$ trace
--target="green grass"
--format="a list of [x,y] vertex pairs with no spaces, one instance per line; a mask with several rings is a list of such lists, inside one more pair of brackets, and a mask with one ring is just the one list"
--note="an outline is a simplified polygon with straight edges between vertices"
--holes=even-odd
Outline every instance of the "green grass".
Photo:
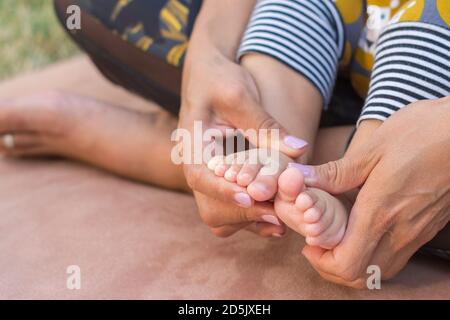
[[78,51],[75,46],[71,41],[60,26],[53,11],[53,4],[52,0],[0,0],[0,80],[10,77],[18,73],[33,70],[42,67],[60,59],[66,58],[71,56]]

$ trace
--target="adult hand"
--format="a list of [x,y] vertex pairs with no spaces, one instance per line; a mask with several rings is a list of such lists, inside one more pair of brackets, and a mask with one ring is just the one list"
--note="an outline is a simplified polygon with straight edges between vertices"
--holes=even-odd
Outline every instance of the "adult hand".
[[382,279],[389,279],[398,273],[418,249],[432,239],[450,221],[450,97],[438,100],[417,102],[402,109],[371,133],[370,137],[350,150],[343,159],[320,166],[312,167],[306,184],[337,194],[362,186],[350,215],[348,227],[344,239],[337,247],[330,251],[308,246],[304,248],[303,253],[313,266],[324,278],[336,283],[359,288],[366,286],[367,268],[370,264],[380,266]]
[[[194,59],[186,61],[183,84],[183,103],[180,118],[179,127],[188,129],[194,137],[194,121],[202,121],[203,129],[214,128],[248,129],[252,128],[256,130],[267,129],[278,129],[281,135],[285,137],[284,131],[273,118],[266,113],[258,103],[259,95],[252,78],[243,68],[229,60],[218,52],[213,53],[209,51],[207,57],[200,57],[196,55]],[[213,229],[215,234],[222,236],[230,235],[246,226],[248,222],[267,221],[267,209],[259,209],[247,194],[245,189],[216,176],[207,168],[206,164],[197,164],[191,163],[184,166],[186,178],[190,187],[194,190],[201,217]],[[284,142],[280,142],[281,149],[293,157],[299,157],[305,149],[305,145],[298,141],[299,148],[288,147]],[[273,234],[283,233],[285,228],[273,230],[273,226],[267,225],[266,229],[260,227],[265,225],[258,224],[258,233],[268,235],[270,230]],[[266,141],[258,141],[252,140],[253,145],[265,146]],[[272,208],[270,215],[272,221],[277,221]],[[194,153],[194,149],[186,151]],[[191,160],[195,157],[192,153]],[[220,204],[216,200],[220,200]]]
[[[234,62],[237,44],[226,50],[216,44],[214,38],[220,38],[220,32],[214,29],[221,24],[220,20],[230,7],[226,2],[220,4],[223,8],[217,8],[217,2],[212,3],[208,1],[202,10],[217,11],[220,16],[209,25],[206,12],[201,13],[192,36],[183,71],[182,104],[180,114],[179,127],[188,130],[194,138],[194,121],[201,121],[203,130],[210,128],[223,129],[227,128],[247,130],[277,129],[279,133],[279,150],[296,159],[302,154],[306,145],[303,141],[286,135],[285,130],[259,105],[259,93],[251,75],[243,68]],[[185,174],[188,184],[194,191],[201,217],[213,230],[216,235],[227,236],[243,228],[248,227],[262,235],[284,233],[284,227],[280,225],[273,211],[263,204],[255,205],[244,189],[215,176],[207,167],[205,163],[199,164],[192,163],[184,165]],[[248,139],[256,146],[267,146],[272,137],[268,136],[267,139]],[[235,21],[243,20],[241,33],[248,20],[248,16],[243,19],[236,17],[240,9],[235,2],[232,9],[237,11],[234,16]],[[229,39],[221,39],[221,44],[235,41],[239,43],[241,36],[240,32],[233,41]],[[263,223],[257,225],[252,222],[272,222],[272,225]],[[182,152],[191,152],[194,160],[194,148]],[[240,30],[231,31],[227,29],[227,35]],[[226,19],[223,23],[229,23],[230,19]],[[236,29],[235,25],[230,25],[231,29]]]

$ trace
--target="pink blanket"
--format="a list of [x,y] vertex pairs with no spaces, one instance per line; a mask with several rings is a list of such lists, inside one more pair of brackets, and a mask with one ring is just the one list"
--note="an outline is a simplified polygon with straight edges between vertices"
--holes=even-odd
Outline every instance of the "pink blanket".
[[[353,290],[328,283],[320,278],[299,253],[304,243],[301,237],[292,233],[281,239],[261,239],[245,232],[228,239],[216,239],[201,222],[196,212],[195,202],[190,196],[166,191],[130,182],[84,166],[63,161],[24,161],[0,160],[0,298],[74,299],[81,298],[97,299],[106,298],[168,299],[172,298],[195,299],[199,298],[244,299],[347,299],[351,298],[450,299],[450,267],[438,259],[420,256],[415,257],[396,279],[382,284],[382,290]],[[66,269],[71,265],[79,266],[81,273],[81,290],[68,290]]]

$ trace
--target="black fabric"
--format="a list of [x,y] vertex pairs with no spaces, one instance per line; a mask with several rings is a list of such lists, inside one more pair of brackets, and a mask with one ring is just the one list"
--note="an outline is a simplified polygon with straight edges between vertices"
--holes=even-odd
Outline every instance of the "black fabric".
[[[81,30],[67,32],[78,46],[88,55],[104,76],[114,83],[147,99],[156,102],[162,107],[175,115],[178,115],[180,104],[181,74],[181,69],[170,65],[164,61],[149,54],[132,45],[110,30],[85,11],[82,11],[82,26]],[[74,0],[54,0],[55,10],[58,18],[66,31],[65,24],[66,15],[65,10],[68,5],[78,3]],[[163,84],[162,77],[165,80]]]

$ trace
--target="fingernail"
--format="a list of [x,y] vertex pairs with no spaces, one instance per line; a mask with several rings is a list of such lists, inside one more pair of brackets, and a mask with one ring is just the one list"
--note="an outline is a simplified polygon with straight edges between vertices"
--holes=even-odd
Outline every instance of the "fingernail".
[[288,146],[294,149],[301,149],[307,146],[308,144],[309,143],[301,139],[297,138],[293,136],[286,136],[284,139],[284,143]]
[[263,216],[262,217],[262,218],[265,222],[270,223],[274,225],[280,226],[281,225],[277,218],[275,216],[269,215],[265,215]]
[[288,168],[294,168],[302,172],[302,173],[305,178],[307,177],[311,177],[312,171],[311,167],[306,165],[303,165],[299,163],[294,163],[292,162],[288,164]]
[[312,239],[314,238],[311,237],[307,237],[306,236],[305,241],[306,244],[312,246],[310,245],[314,246],[314,243]]
[[283,235],[278,233],[274,233],[273,232],[272,237],[281,238],[283,237]]
[[249,195],[245,193],[236,193],[234,196],[234,198],[237,204],[242,207],[245,208],[250,208],[252,204],[252,203],[251,199]]
[[303,251],[305,251],[303,247],[300,252],[300,254],[304,256],[305,257],[306,257],[305,252]]

